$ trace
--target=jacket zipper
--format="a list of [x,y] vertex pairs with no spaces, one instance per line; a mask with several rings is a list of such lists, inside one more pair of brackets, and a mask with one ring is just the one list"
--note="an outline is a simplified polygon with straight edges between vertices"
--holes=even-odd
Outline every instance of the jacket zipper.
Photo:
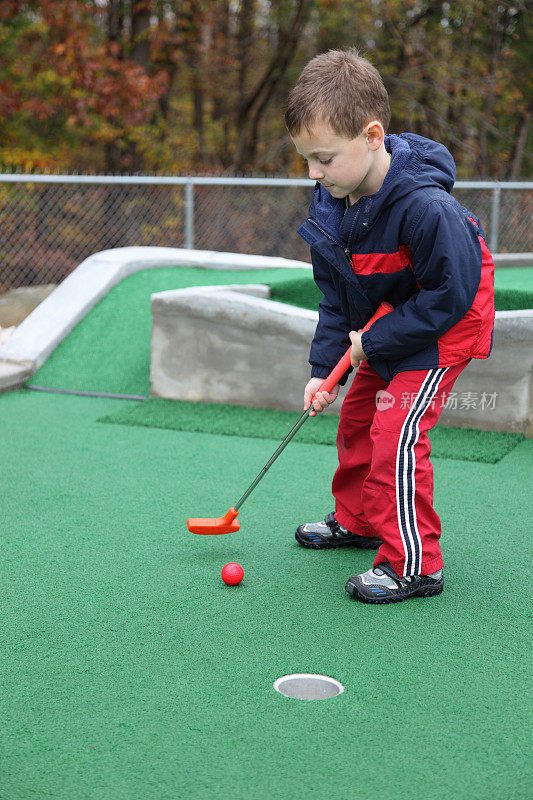
[[[351,254],[349,248],[344,248],[342,244],[338,241],[330,234],[326,231],[314,220],[310,217],[308,217],[308,221],[316,228],[328,239],[335,245],[341,248],[345,254],[351,271],[355,272],[352,266],[351,258]],[[356,288],[360,295],[366,299],[366,295],[360,288]]]
[[321,227],[316,221],[309,217],[308,221],[315,227],[327,238],[334,244],[342,249],[346,256],[351,268],[351,254],[349,248],[344,248],[342,244]]

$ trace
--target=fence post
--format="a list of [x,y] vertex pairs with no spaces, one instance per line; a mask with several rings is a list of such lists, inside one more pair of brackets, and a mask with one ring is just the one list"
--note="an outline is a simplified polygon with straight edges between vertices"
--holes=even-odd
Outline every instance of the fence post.
[[185,184],[185,249],[194,249],[194,183],[192,179],[188,179]]
[[492,254],[496,253],[498,248],[499,221],[500,215],[500,200],[501,188],[499,184],[494,187],[492,197],[491,223],[490,236],[490,240],[489,247]]

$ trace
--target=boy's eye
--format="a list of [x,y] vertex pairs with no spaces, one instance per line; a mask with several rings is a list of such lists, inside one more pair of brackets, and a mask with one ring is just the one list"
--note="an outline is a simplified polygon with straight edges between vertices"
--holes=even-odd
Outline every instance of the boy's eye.
[[[316,161],[322,165],[327,165],[331,163],[333,159],[333,156],[330,157],[326,159],[324,159],[316,158]],[[307,163],[314,159],[310,158],[303,157],[304,161]]]

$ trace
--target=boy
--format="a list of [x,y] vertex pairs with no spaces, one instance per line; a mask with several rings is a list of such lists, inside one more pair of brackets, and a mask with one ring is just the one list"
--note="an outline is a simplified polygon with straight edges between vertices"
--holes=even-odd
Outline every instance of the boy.
[[[299,525],[296,540],[304,546],[320,549],[347,546],[378,549],[373,568],[349,579],[345,589],[357,600],[372,603],[398,602],[410,597],[438,595],[443,589],[443,565],[439,542],[441,522],[433,507],[433,479],[428,431],[435,425],[456,379],[472,358],[487,358],[491,352],[494,316],[493,265],[479,220],[450,196],[456,174],[453,159],[444,146],[413,134],[386,135],[390,114],[387,92],[377,70],[353,49],[328,51],[309,61],[288,98],[285,120],[295,147],[308,163],[310,178],[316,180],[309,216],[298,231],[310,245],[315,281],[324,296],[319,305],[319,319],[310,352],[311,378],[304,391],[304,409],[309,408],[313,394],[352,341],[352,365],[359,368],[342,406],[337,439],[339,465],[331,484],[336,508],[322,522]],[[338,385],[329,393],[316,393],[311,414],[323,411],[338,396]],[[383,300],[395,308],[363,334],[359,332]]]

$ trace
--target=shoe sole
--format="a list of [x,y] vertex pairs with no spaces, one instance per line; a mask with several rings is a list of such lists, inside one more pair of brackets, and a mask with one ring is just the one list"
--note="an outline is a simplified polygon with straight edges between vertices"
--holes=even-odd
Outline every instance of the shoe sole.
[[372,599],[360,593],[355,583],[350,579],[347,583],[345,589],[353,598],[365,603],[374,604],[388,604],[401,602],[406,599],[414,597],[429,597],[436,596],[442,593],[443,589],[443,584],[432,586],[421,587],[413,592],[406,592],[392,596],[380,599]]
[[319,543],[312,543],[303,538],[297,531],[295,537],[299,544],[310,549],[336,549],[341,547],[350,546],[362,549],[378,549],[381,543],[377,544],[371,542],[367,543],[363,541],[337,540],[334,542],[327,542],[321,539]]

